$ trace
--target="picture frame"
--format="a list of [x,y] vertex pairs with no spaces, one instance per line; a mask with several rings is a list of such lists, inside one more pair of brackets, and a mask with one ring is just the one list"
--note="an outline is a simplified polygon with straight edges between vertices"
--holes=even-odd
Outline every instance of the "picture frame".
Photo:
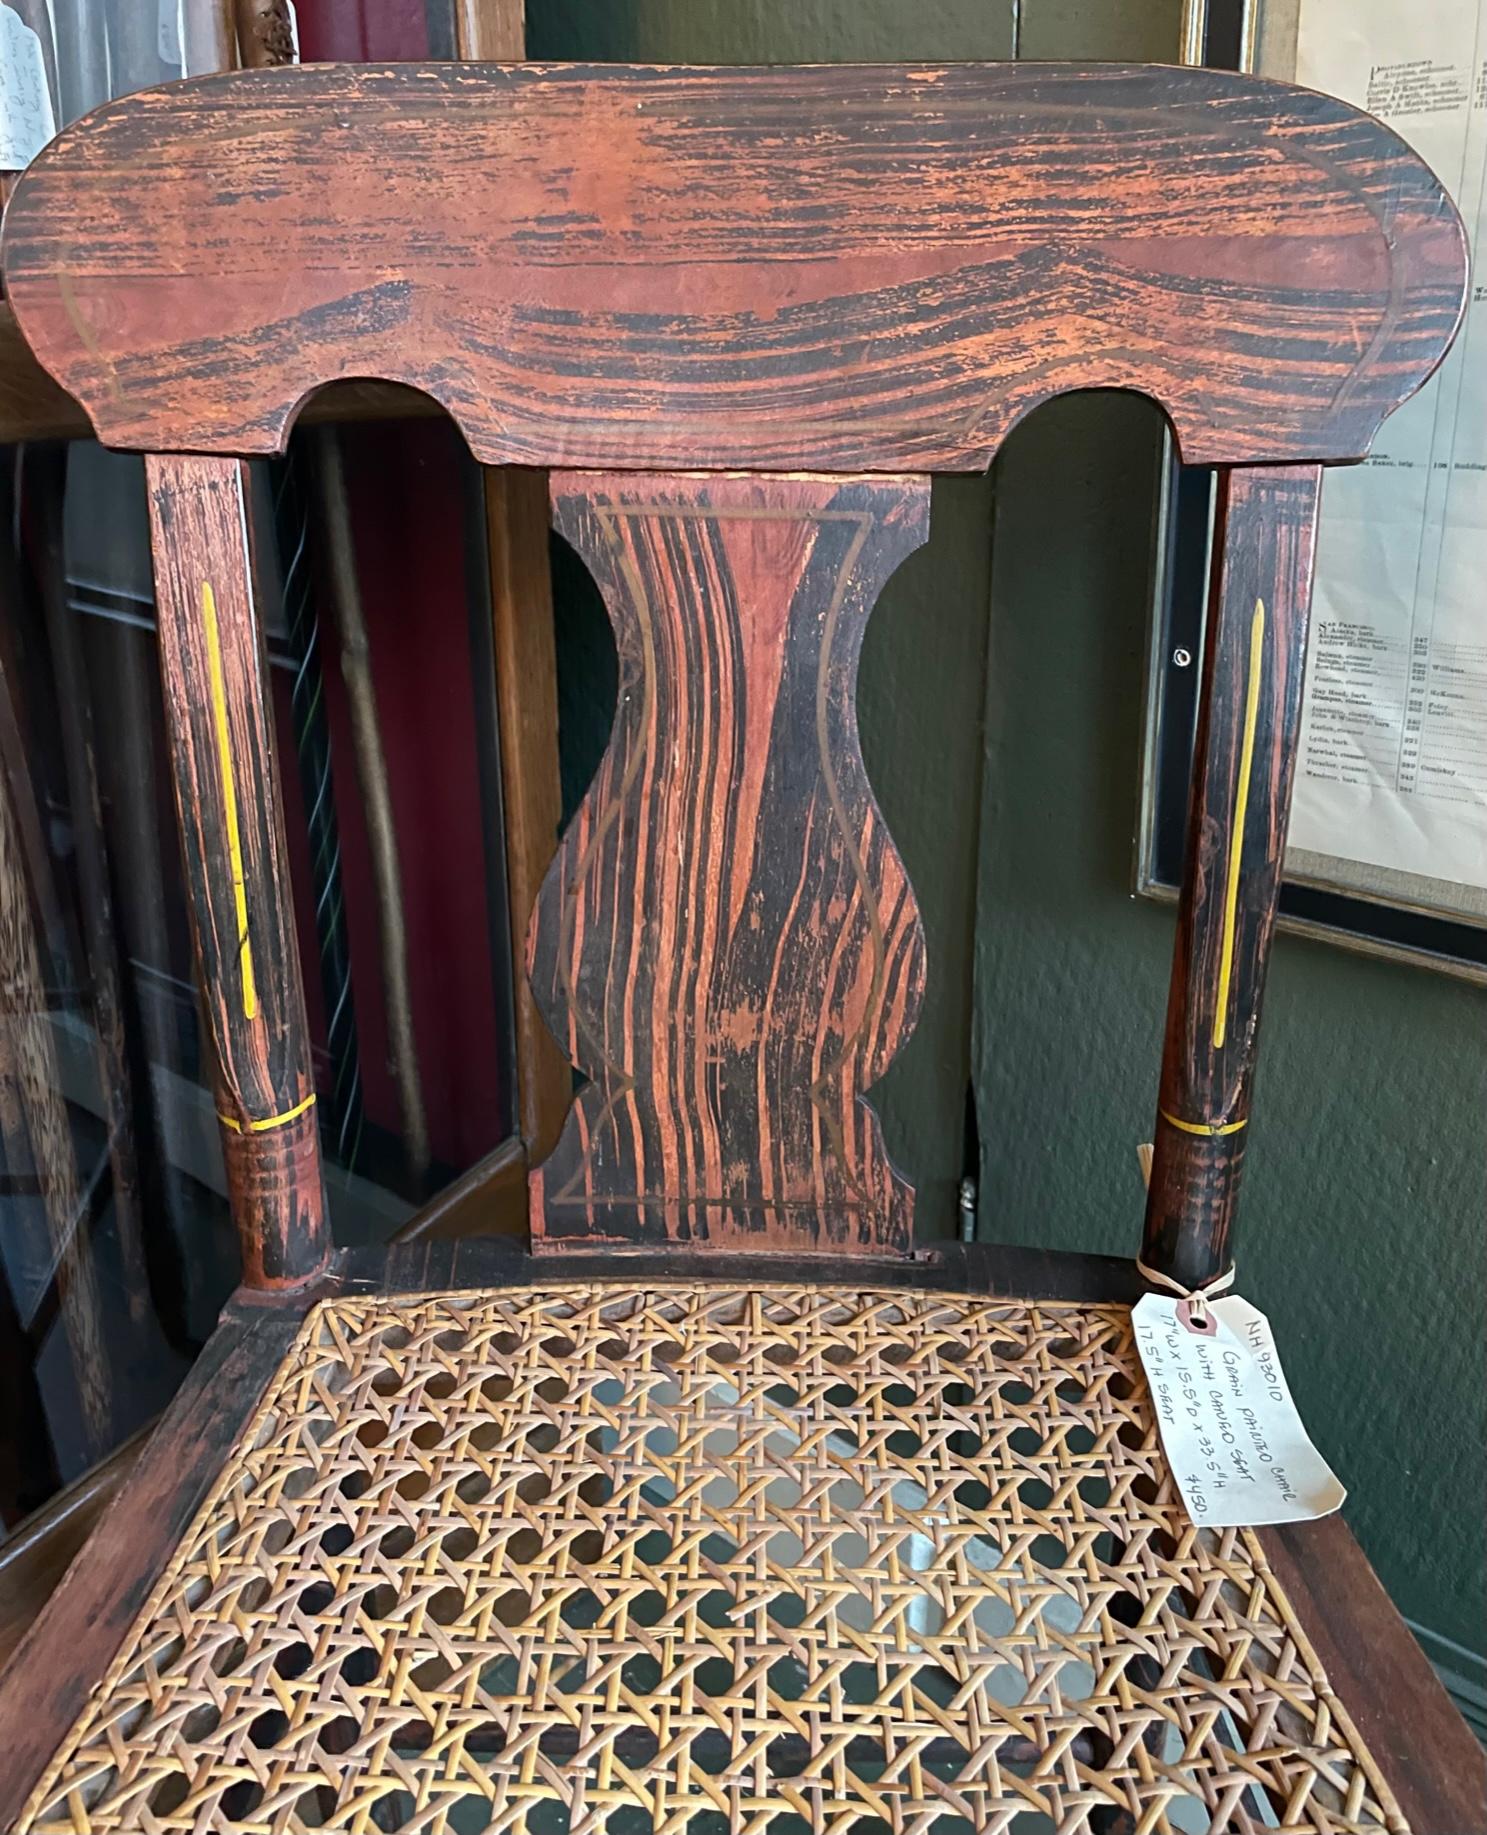
[[[1154,528],[1152,612],[1146,670],[1140,810],[1133,887],[1142,896],[1175,903],[1183,869],[1191,756],[1203,651],[1213,513],[1213,472],[1182,465],[1169,434]],[[1293,849],[1288,859],[1279,920],[1282,930],[1320,938],[1359,952],[1487,984],[1487,894],[1477,910],[1463,910],[1456,888],[1442,881],[1438,900],[1430,880],[1368,868]],[[1185,0],[1182,31],[1182,60],[1290,79],[1295,72],[1303,0]]]

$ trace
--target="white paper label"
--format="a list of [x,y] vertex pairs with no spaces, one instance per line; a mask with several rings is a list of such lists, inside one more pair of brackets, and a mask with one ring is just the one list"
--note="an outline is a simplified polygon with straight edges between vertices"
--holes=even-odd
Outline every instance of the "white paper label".
[[57,132],[41,42],[37,33],[0,0],[0,171],[22,171]]
[[180,69],[183,63],[181,48],[182,37],[180,16],[185,0],[159,0],[157,18],[157,53],[162,64]]
[[1345,1490],[1308,1439],[1283,1374],[1267,1318],[1245,1300],[1230,1295],[1208,1303],[1209,1328],[1201,1333],[1185,1322],[1186,1306],[1176,1299],[1146,1295],[1132,1312],[1137,1349],[1153,1394],[1163,1448],[1193,1523],[1200,1527],[1245,1527],[1315,1519],[1335,1512],[1346,1498]]

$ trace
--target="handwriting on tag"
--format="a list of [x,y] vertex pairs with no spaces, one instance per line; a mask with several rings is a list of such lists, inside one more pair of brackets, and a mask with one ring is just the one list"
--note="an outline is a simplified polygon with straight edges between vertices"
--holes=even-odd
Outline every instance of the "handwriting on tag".
[[0,2],[0,171],[21,171],[57,132],[41,41],[36,31],[26,24],[12,8]]
[[1232,1295],[1208,1302],[1211,1330],[1199,1333],[1183,1322],[1177,1300],[1147,1294],[1132,1312],[1137,1348],[1152,1392],[1163,1447],[1192,1521],[1199,1527],[1254,1526],[1315,1519],[1335,1512],[1346,1498],[1346,1491],[1309,1441],[1283,1375],[1267,1318],[1247,1302]]

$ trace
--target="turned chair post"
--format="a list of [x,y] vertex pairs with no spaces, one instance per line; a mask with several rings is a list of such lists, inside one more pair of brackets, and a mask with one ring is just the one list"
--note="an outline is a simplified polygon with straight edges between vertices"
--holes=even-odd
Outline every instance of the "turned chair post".
[[228,1191],[241,1242],[244,1286],[275,1288],[301,1283],[324,1267],[332,1247],[323,1194],[309,1038],[296,939],[262,635],[255,603],[246,464],[235,458],[147,455],[146,464],[164,702],[195,955],[209,1032]]
[[1246,1141],[1262,998],[1276,916],[1299,727],[1320,470],[1315,465],[1220,470],[1210,605],[1195,746],[1186,858],[1170,987],[1143,1249],[1146,1264],[1191,1287],[1211,1280],[1226,1270]]

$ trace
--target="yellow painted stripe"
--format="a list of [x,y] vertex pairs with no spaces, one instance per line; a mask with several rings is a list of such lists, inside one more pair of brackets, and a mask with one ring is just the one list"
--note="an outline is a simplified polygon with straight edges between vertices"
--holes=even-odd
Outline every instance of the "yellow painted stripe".
[[216,732],[238,936],[243,1014],[249,1022],[257,1016],[258,1007],[251,941],[249,935],[245,877],[219,628],[213,590],[209,582],[202,582],[202,606],[207,646],[210,689]]
[[1165,1111],[1160,1111],[1162,1119],[1175,1128],[1193,1135],[1205,1137],[1219,1137],[1231,1135],[1243,1129],[1247,1124],[1247,1117],[1224,1124],[1210,1124],[1190,1122],[1176,1117]]
[[309,1110],[316,1102],[317,1096],[313,1093],[297,1105],[281,1113],[259,1120],[250,1120],[244,1124],[234,1118],[219,1112],[219,1121],[234,1132],[260,1133],[273,1130],[288,1124]]
[[1262,675],[1265,616],[1263,600],[1257,598],[1251,627],[1248,677],[1238,782],[1232,821],[1217,994],[1212,1040],[1215,1049],[1225,1045],[1234,950],[1241,861],[1252,771]]

